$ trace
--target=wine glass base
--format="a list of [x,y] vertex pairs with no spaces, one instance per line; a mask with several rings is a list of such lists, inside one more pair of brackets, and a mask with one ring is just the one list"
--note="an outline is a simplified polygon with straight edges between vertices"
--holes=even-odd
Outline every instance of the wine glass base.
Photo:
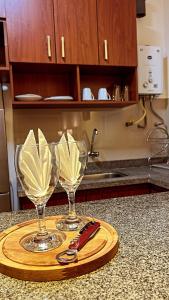
[[61,220],[56,223],[56,228],[62,231],[77,231],[81,229],[88,221],[89,220],[83,217],[77,217],[77,219],[72,220],[67,217],[68,218],[64,217]]
[[54,230],[49,230],[47,236],[41,238],[41,237],[37,235],[37,232],[34,232],[23,237],[20,241],[21,246],[28,251],[33,252],[45,252],[51,250],[60,246],[66,238],[66,235],[62,232],[61,232]]

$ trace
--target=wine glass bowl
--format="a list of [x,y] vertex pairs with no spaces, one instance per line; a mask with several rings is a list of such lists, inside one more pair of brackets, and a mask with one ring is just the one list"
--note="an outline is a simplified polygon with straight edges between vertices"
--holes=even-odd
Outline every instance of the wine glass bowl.
[[58,162],[58,157],[56,165],[56,158],[53,144],[47,144],[40,145],[42,144],[26,145],[17,145],[15,157],[15,164],[17,176],[26,195],[34,204],[37,211],[38,219],[39,231],[33,232],[25,236],[21,239],[20,243],[26,250],[34,252],[42,252],[50,250],[57,247],[62,243],[65,238],[64,234],[54,229],[47,231],[44,216],[45,218],[45,207],[48,200],[52,194],[56,186],[58,179],[58,170],[57,166]]
[[84,141],[67,140],[69,141],[58,143],[56,149],[56,156],[58,156],[60,161],[59,182],[60,184],[66,192],[68,196],[69,207],[69,211],[68,215],[63,217],[56,225],[59,230],[70,231],[79,230],[86,222],[85,218],[77,216],[75,208],[75,193],[78,187],[79,186],[84,175],[84,171],[86,167],[86,165],[88,154],[86,145]]

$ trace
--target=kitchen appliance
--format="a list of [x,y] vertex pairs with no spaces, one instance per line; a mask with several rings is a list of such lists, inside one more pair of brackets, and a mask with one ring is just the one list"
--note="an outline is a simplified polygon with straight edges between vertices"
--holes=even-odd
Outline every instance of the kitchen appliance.
[[139,45],[141,46],[138,46],[138,89],[139,95],[157,95],[162,94],[163,84],[162,85],[163,79],[163,69],[161,48],[156,46],[143,45]]
[[8,168],[7,149],[6,133],[5,126],[5,116],[3,98],[3,93],[2,86],[0,86],[0,212],[4,211],[8,211],[11,210],[10,192],[9,177]]

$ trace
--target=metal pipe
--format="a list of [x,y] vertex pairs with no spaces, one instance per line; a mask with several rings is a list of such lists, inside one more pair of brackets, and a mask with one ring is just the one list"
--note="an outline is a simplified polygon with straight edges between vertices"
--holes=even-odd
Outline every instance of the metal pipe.
[[156,126],[163,125],[167,130],[167,127],[165,123],[163,118],[156,112],[153,106],[152,100],[156,99],[155,98],[155,96],[151,96],[150,99],[150,107],[151,111],[154,115],[155,116],[161,121],[158,123],[153,124]]
[[137,126],[138,128],[142,128],[142,129],[146,128],[147,124],[147,113],[145,107],[145,98],[144,95],[142,99],[141,97],[142,104],[142,108],[144,112],[143,118],[144,124],[142,125],[138,124]]

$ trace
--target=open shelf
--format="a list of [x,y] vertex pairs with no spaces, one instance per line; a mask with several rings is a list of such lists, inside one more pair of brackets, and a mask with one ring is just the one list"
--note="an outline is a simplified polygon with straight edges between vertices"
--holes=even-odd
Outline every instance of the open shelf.
[[[93,66],[64,65],[54,64],[42,64],[20,63],[11,64],[11,73],[13,85],[13,109],[22,108],[47,108],[78,109],[82,108],[91,109],[105,109],[117,107],[122,107],[134,104],[137,102],[137,79],[136,68],[132,67]],[[121,86],[128,85],[129,89],[129,101],[123,101],[119,99],[117,101],[113,100],[97,100],[98,90],[103,87],[112,95],[114,84],[118,84]],[[42,96],[43,99],[39,101],[19,101],[15,99],[15,95],[22,95],[25,94],[36,94]],[[82,92],[84,87],[90,87],[96,98],[95,100],[82,100]],[[53,96],[71,96],[74,100],[52,100],[43,100],[44,98]]]
[[40,100],[40,101],[26,102],[22,101],[14,101],[13,104],[13,108],[18,109],[38,108],[56,108],[60,109],[59,108],[63,110],[64,108],[67,109],[82,109],[80,108],[95,109],[102,110],[107,108],[107,109],[111,108],[128,106],[136,103],[136,101],[120,102],[122,101],[106,101],[108,100],[102,101],[99,100],[87,101],[47,101]]
[[[125,87],[123,86],[128,86],[129,92],[129,98],[128,102],[133,102],[133,101],[137,102],[137,87],[136,68],[134,67],[124,67],[100,66],[94,67],[84,66],[80,68],[80,78],[81,96],[82,98],[82,94],[83,88],[89,87],[91,90],[96,100],[98,97],[98,92],[100,88],[106,88],[107,91],[111,97],[111,99],[114,99],[114,89],[115,85],[119,85],[121,89],[121,90]],[[120,104],[120,99],[116,100],[113,100],[113,106],[117,104]],[[121,101],[121,106],[126,105],[125,101]],[[100,99],[99,102],[100,104]]]
[[[36,94],[41,96],[44,98],[54,96],[70,96],[77,100],[76,68],[74,66],[70,66],[61,68],[61,67],[56,65],[40,64],[12,64],[13,84],[13,97],[15,98],[16,95],[29,94]],[[26,104],[28,102],[23,102]]]

